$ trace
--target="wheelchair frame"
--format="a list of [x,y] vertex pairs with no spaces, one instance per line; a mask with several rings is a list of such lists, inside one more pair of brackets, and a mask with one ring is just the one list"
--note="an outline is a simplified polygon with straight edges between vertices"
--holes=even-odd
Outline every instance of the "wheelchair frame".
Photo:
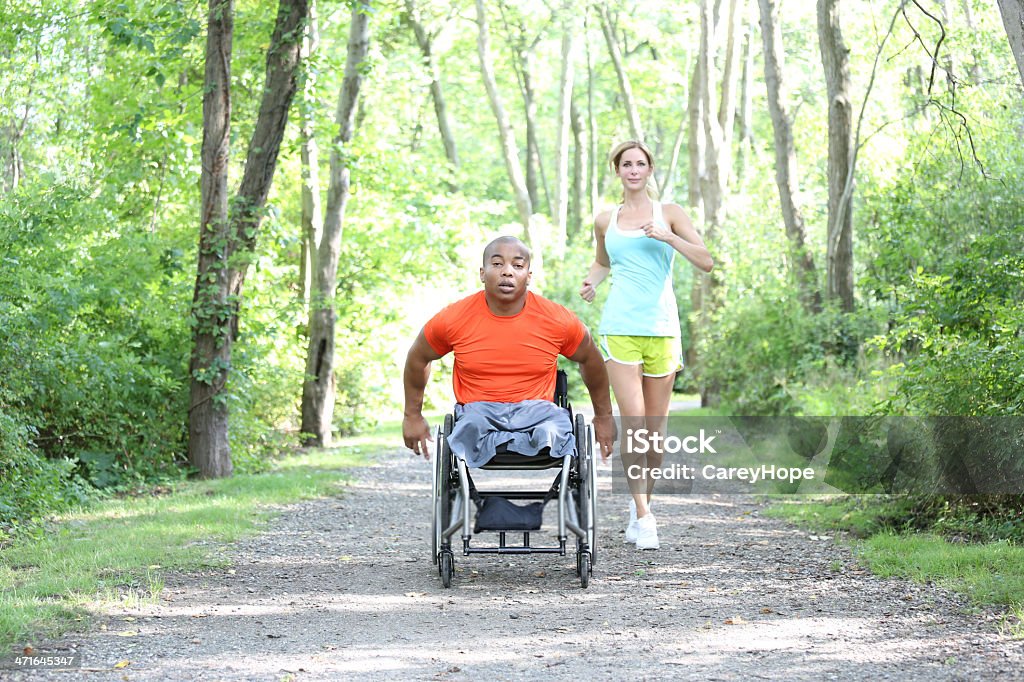
[[[463,556],[474,554],[557,554],[565,557],[569,531],[576,537],[576,570],[582,587],[587,588],[596,560],[596,470],[593,459],[592,430],[580,413],[574,416],[566,398],[567,380],[564,371],[559,370],[555,403],[569,411],[576,443],[576,457],[552,458],[545,454],[527,456],[509,452],[500,452],[481,469],[519,471],[560,469],[549,491],[523,490],[511,491],[475,490],[465,462],[455,457],[448,445],[448,438],[454,426],[453,414],[446,415],[443,427],[438,429],[433,474],[432,560],[437,566],[444,588],[450,588],[454,570],[453,536],[461,530]],[[511,530],[498,532],[498,545],[472,546],[472,490],[480,497],[499,496],[515,500],[542,500],[551,492],[557,491],[558,513],[558,546],[533,546],[530,542],[531,531]],[[522,545],[508,545],[507,533],[522,533]]]

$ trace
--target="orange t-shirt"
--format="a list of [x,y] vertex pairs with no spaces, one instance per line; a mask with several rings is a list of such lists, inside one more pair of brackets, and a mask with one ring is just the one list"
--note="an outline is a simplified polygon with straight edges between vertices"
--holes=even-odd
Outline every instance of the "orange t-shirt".
[[557,355],[571,356],[576,352],[587,333],[585,325],[565,307],[528,291],[524,309],[514,316],[504,317],[493,314],[487,306],[484,292],[480,291],[446,307],[429,320],[423,329],[426,341],[441,356],[454,350],[455,358],[453,380],[455,396],[459,404],[481,401],[517,402],[533,399],[553,401]]

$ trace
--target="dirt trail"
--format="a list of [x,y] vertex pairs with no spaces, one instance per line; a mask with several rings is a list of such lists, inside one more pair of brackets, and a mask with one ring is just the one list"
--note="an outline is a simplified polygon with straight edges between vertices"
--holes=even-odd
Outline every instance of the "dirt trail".
[[763,517],[750,497],[662,496],[656,506],[663,549],[644,553],[622,543],[625,499],[610,494],[610,467],[600,468],[600,554],[589,590],[578,587],[574,556],[498,557],[457,555],[453,589],[445,590],[428,555],[430,466],[397,450],[379,454],[373,465],[359,470],[343,496],[304,503],[283,510],[264,533],[231,547],[232,568],[201,574],[168,576],[161,603],[101,617],[94,632],[38,647],[42,650],[80,652],[83,671],[14,673],[13,680],[123,680],[544,679],[841,680],[1024,680],[1024,643],[999,635],[998,616],[970,607],[964,599],[938,589],[874,577],[858,567],[846,547]]

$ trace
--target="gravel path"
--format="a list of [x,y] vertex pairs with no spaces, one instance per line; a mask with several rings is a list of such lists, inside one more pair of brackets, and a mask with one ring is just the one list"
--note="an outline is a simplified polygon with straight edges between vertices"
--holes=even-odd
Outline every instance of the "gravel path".
[[963,598],[937,589],[873,576],[859,568],[846,547],[764,517],[750,497],[662,496],[656,503],[663,548],[644,553],[622,543],[626,498],[610,495],[610,465],[600,468],[599,557],[589,589],[579,588],[573,555],[507,558],[457,555],[453,589],[443,589],[428,551],[430,466],[397,450],[381,453],[373,465],[359,470],[343,496],[307,502],[284,509],[265,532],[231,548],[232,568],[199,574],[169,575],[160,603],[101,616],[93,632],[37,647],[39,651],[80,653],[84,668],[73,672],[6,673],[11,680],[379,680],[574,679],[793,680],[1024,680],[1024,643],[999,635],[999,615],[972,608]]

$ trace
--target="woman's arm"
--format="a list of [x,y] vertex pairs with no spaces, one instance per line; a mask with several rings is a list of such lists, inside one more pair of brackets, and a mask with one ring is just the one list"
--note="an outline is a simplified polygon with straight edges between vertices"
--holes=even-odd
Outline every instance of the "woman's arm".
[[610,263],[605,246],[605,234],[607,230],[610,218],[610,212],[606,211],[596,216],[594,224],[595,246],[595,260],[592,264],[581,286],[579,294],[588,303],[594,300],[596,293],[596,289],[610,273]]
[[663,215],[671,230],[665,230],[651,224],[644,227],[647,236],[667,243],[699,269],[705,272],[710,272],[713,267],[713,260],[701,237],[694,227],[689,217],[683,209],[676,204],[671,203],[663,205]]

